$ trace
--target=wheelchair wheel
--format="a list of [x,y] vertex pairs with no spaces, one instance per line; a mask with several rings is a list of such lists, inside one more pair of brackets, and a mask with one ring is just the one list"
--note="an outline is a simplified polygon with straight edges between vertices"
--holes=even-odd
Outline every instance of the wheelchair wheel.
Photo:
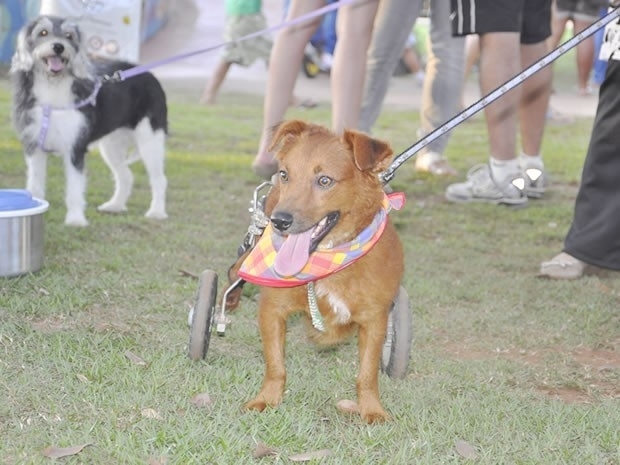
[[218,278],[216,273],[211,270],[206,270],[201,273],[195,304],[190,314],[189,358],[195,361],[205,358],[207,353],[214,319],[217,293],[217,284]]
[[395,378],[402,379],[406,377],[407,373],[413,336],[412,315],[406,290],[401,286],[390,310],[386,338],[383,347],[381,365],[382,371],[386,373],[390,378]]
[[304,74],[309,78],[315,78],[319,74],[321,70],[319,66],[308,54],[304,55],[302,67]]

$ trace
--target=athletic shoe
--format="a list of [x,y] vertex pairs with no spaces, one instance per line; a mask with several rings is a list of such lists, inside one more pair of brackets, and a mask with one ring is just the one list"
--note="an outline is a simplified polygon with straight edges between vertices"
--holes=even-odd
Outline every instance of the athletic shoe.
[[436,152],[428,151],[418,154],[416,158],[415,169],[417,173],[427,173],[436,176],[456,176],[458,173],[449,163],[447,159],[442,155]]
[[522,168],[524,173],[525,183],[525,192],[528,198],[540,198],[544,195],[548,183],[546,174],[543,169],[541,169],[532,165],[526,165]]
[[446,192],[446,197],[449,201],[462,203],[473,202],[483,202],[495,204],[502,204],[515,206],[527,204],[528,199],[524,191],[525,185],[525,180],[522,173],[517,173],[508,176],[499,182],[493,178],[489,164],[481,164],[475,166],[470,169],[467,175],[467,181],[448,185]]

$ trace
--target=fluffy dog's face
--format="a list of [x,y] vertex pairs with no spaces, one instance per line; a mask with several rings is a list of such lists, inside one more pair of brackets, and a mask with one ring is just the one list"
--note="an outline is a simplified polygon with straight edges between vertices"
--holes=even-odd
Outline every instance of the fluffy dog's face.
[[85,79],[90,76],[89,62],[82,47],[80,31],[76,23],[69,19],[50,16],[41,16],[22,28],[18,36],[16,51],[12,60],[11,71],[34,71],[38,73],[43,73],[50,77],[58,77],[68,74]]

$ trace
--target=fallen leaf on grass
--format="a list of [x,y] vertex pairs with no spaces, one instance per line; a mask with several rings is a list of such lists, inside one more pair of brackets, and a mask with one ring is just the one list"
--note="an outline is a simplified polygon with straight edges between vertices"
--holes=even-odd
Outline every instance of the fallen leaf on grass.
[[182,276],[189,277],[197,279],[200,277],[197,274],[187,270],[183,269],[179,269],[178,271]]
[[467,442],[462,440],[458,440],[455,445],[456,450],[459,455],[464,458],[469,459],[473,459],[477,457],[476,449]]
[[258,443],[252,454],[253,459],[258,459],[269,456],[273,456],[277,454],[276,450],[268,446],[263,443]]
[[141,412],[142,417],[146,418],[150,418],[159,420],[163,420],[163,419],[159,413],[155,410],[151,408],[145,408],[147,409],[142,409]]
[[331,455],[331,450],[327,449],[323,449],[321,450],[313,451],[295,455],[289,456],[289,459],[294,462],[304,462],[322,458],[327,457]]
[[86,447],[91,445],[91,443],[88,443],[77,446],[61,448],[54,446],[50,446],[42,451],[42,455],[49,458],[61,458],[69,456],[77,455]]
[[351,400],[345,399],[341,400],[337,403],[337,409],[344,413],[353,414],[358,414],[359,412],[359,407],[356,402]]
[[168,459],[165,457],[160,457],[158,458],[154,457],[150,457],[148,460],[148,465],[165,465],[168,463]]
[[130,351],[125,351],[124,355],[133,363],[139,366],[147,366],[147,364],[145,360],[144,360],[140,357]]
[[197,407],[205,408],[206,407],[210,407],[213,405],[213,401],[208,393],[200,393],[192,397],[191,402],[191,403]]
[[79,372],[76,376],[78,380],[84,383],[88,383],[90,382],[86,376],[80,373]]

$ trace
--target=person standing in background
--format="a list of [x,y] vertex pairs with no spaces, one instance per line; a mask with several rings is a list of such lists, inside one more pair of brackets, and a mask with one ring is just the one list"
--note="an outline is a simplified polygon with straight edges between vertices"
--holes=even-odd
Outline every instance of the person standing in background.
[[[463,75],[464,59],[464,38],[452,37],[450,22],[450,0],[430,0],[430,26],[427,62],[422,94],[421,116],[421,126],[418,131],[418,137],[424,137],[447,121],[459,111],[463,80],[454,77]],[[419,14],[420,4],[413,6],[416,1],[412,0],[408,15],[403,11],[389,8],[376,25],[368,56],[366,68],[367,76],[360,116],[360,130],[370,132],[380,114],[391,76],[399,57],[394,54],[395,40],[406,40]],[[418,154],[416,161],[416,171],[441,176],[452,176],[458,174],[443,155],[450,136],[446,134],[433,141]]]
[[[373,24],[381,22],[384,15],[394,11],[406,16],[415,18],[419,9],[420,0],[358,0],[339,8],[337,18],[337,40],[331,72],[332,116],[332,128],[335,133],[342,134],[345,129],[357,129],[359,125],[359,118],[365,79],[366,57],[373,32]],[[253,173],[262,178],[268,179],[277,171],[277,164],[269,150],[273,128],[283,119],[301,66],[306,45],[316,30],[321,20],[320,17],[283,29],[276,38],[271,55],[263,112],[263,126],[258,150],[252,165]],[[325,5],[325,0],[292,0],[287,19],[292,20],[308,14]],[[395,65],[402,52],[409,30],[396,30],[390,39],[392,57],[391,62]],[[391,75],[394,66],[388,71]]]
[[[543,160],[540,154],[551,90],[552,72],[550,67],[545,67],[525,80],[521,85],[509,91],[485,108],[485,118],[489,140],[489,163],[477,165],[470,170],[465,182],[452,184],[446,188],[446,199],[453,202],[483,202],[507,205],[525,205],[529,198],[541,198],[546,190],[546,177]],[[453,33],[458,36],[477,34],[480,38],[480,63],[479,67],[481,94],[487,95],[545,56],[548,51],[547,40],[551,33],[551,0],[451,0]],[[519,126],[521,137],[521,154],[517,155],[517,130]]]
[[620,144],[620,25],[616,19],[606,26],[602,58],[609,58],[605,78],[600,88],[597,111],[583,168],[581,181],[575,202],[572,223],[565,238],[563,251],[550,260],[540,264],[540,275],[554,279],[577,279],[582,277],[588,264],[613,270],[620,271],[620,157],[618,151]]
[[[567,23],[571,21],[573,25],[573,34],[578,34],[598,20],[601,8],[604,8],[608,4],[607,0],[555,0],[555,8],[552,15],[552,34],[549,40],[549,48],[554,49],[559,45],[566,30]],[[595,60],[595,40],[594,36],[589,36],[580,42],[576,47],[577,90],[580,95],[589,95],[593,92],[590,83],[590,77]]]
[[251,66],[257,59],[261,59],[268,63],[272,45],[271,39],[267,36],[262,34],[250,40],[235,42],[240,38],[267,28],[267,21],[262,12],[262,0],[225,0],[225,6],[226,20],[224,34],[224,41],[229,42],[223,50],[223,54],[210,81],[204,90],[200,101],[204,104],[214,104],[217,94],[231,66],[235,64],[245,67]]

